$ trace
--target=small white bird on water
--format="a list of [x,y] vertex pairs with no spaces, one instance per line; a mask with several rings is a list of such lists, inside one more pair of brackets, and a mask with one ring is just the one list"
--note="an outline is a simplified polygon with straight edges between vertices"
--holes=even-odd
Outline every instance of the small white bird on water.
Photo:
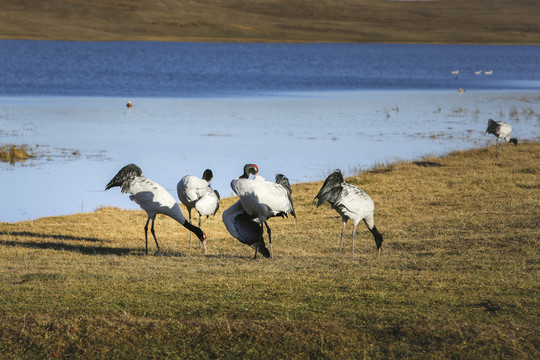
[[[206,216],[215,215],[219,208],[220,195],[217,190],[212,190],[209,184],[213,177],[213,173],[210,169],[206,169],[203,174],[202,179],[192,175],[186,175],[177,183],[177,192],[179,199],[187,208],[189,217],[189,223],[192,223],[191,209],[195,208],[199,215],[199,221],[198,226],[201,227],[201,222],[202,216]],[[189,245],[191,248],[191,233],[190,231],[189,240]]]
[[318,199],[317,206],[318,207],[326,202],[341,215],[343,223],[343,227],[341,235],[339,253],[341,253],[346,224],[349,219],[353,220],[354,224],[354,228],[352,234],[352,257],[354,260],[354,241],[356,229],[359,222],[363,220],[374,237],[377,248],[380,256],[381,247],[383,242],[383,237],[377,229],[374,223],[374,202],[363,190],[353,185],[346,182],[340,170],[337,170],[328,176],[319,192],[314,199]]
[[512,131],[512,127],[507,123],[503,121],[495,121],[489,118],[488,122],[488,126],[485,132],[486,133],[492,134],[497,137],[496,144],[496,156],[498,156],[501,151],[501,146],[500,139],[502,138],[509,142],[513,143],[518,148],[518,138],[509,138]]
[[138,204],[147,213],[148,217],[145,227],[145,231],[146,253],[148,253],[148,222],[152,220],[151,232],[154,238],[158,250],[160,250],[154,229],[154,223],[157,214],[163,214],[171,217],[196,235],[206,250],[206,234],[199,228],[194,226],[187,222],[173,196],[165,189],[157,183],[144,177],[140,168],[134,164],[130,164],[123,167],[106,186],[105,190],[112,188],[117,186],[121,188],[121,192],[131,194],[130,199]]
[[[246,164],[242,175],[231,182],[231,187],[235,193],[239,196],[242,208],[250,219],[258,219],[261,235],[260,240],[253,230],[246,217],[242,215],[237,204],[235,204],[225,212],[223,219],[228,230],[234,237],[249,245],[255,244],[255,259],[259,250],[264,243],[262,240],[263,226],[266,226],[270,247],[270,258],[273,254],[272,247],[271,230],[267,223],[267,219],[277,216],[286,217],[291,213],[296,219],[296,216],[291,196],[291,188],[288,180],[284,175],[280,174],[276,175],[276,183],[267,181],[257,174],[259,170],[256,164]],[[254,175],[254,179],[249,179],[250,174]]]

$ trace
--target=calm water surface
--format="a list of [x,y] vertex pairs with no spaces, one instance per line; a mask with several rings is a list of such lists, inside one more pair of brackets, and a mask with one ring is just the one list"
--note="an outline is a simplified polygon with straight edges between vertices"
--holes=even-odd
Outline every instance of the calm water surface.
[[[0,44],[0,95],[7,96],[110,96],[143,97],[201,97],[258,95],[279,92],[349,90],[392,90],[429,89],[506,90],[510,89],[535,90],[540,89],[538,69],[540,46],[403,45],[393,44],[237,44],[134,42],[70,42],[2,40]],[[484,72],[491,70],[492,76],[484,76]],[[474,71],[483,71],[483,76],[475,75]],[[457,77],[450,73],[459,70]]]
[[[0,41],[0,144],[27,144],[40,156],[19,165],[0,164],[1,207],[0,221],[13,221],[92,210],[102,205],[136,208],[127,197],[115,190],[104,192],[103,187],[120,167],[130,162],[136,162],[148,177],[158,181],[174,194],[177,181],[185,174],[201,175],[207,166],[215,172],[214,186],[225,196],[230,195],[229,181],[241,173],[243,163],[254,162],[260,166],[262,175],[270,179],[279,171],[295,182],[321,179],[338,166],[347,173],[382,162],[413,158],[483,145],[493,140],[483,134],[488,117],[510,121],[518,138],[537,139],[540,109],[539,46],[384,45],[376,44],[219,44],[195,43]],[[135,105],[130,111],[124,106],[129,99]]]

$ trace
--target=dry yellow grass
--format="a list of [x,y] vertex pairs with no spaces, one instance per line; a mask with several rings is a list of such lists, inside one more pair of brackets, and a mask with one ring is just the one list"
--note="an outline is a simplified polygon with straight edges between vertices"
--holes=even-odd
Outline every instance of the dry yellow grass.
[[24,145],[20,146],[13,145],[9,146],[0,146],[0,161],[8,162],[13,163],[26,160],[32,157],[28,152]]
[[535,0],[473,0],[413,1],[353,0],[332,1],[328,0],[309,1],[301,0],[223,0],[192,1],[163,0],[158,2],[149,0],[129,1],[96,0],[92,1],[69,0],[32,1],[28,0],[0,0],[0,38],[75,40],[150,40],[173,41],[307,41],[330,42],[406,42],[429,43],[503,43],[540,44],[540,3]]
[[293,185],[293,197],[299,221],[272,219],[275,259],[252,260],[253,250],[230,237],[220,220],[221,212],[236,200],[224,198],[219,215],[202,223],[209,237],[206,256],[198,248],[188,249],[187,231],[168,218],[158,217],[155,230],[164,253],[144,256],[144,212],[102,208],[92,213],[46,218],[20,223],[0,223],[0,358],[299,358],[539,358],[540,292],[538,288],[540,211],[540,142],[522,143],[518,149],[504,143],[502,158],[496,159],[494,147],[452,153],[444,157],[380,166],[347,180],[368,192],[376,203],[375,223],[385,238],[383,255],[378,259],[373,238],[364,226],[359,226],[355,261],[350,260],[350,224],[342,258],[337,253],[341,224],[336,212],[327,207],[316,208],[312,201],[322,182]]

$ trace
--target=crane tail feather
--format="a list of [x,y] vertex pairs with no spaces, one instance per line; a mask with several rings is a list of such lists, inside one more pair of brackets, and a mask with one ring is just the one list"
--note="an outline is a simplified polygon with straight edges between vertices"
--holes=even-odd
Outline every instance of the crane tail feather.
[[335,203],[341,194],[342,190],[341,184],[345,181],[343,175],[339,169],[328,176],[325,181],[323,185],[314,199],[317,200],[317,207],[318,207],[328,201],[331,204]]
[[120,169],[119,171],[109,182],[106,186],[104,190],[108,190],[113,187],[121,187],[122,192],[126,192],[129,185],[129,180],[133,179],[133,178],[138,176],[142,176],[142,171],[137,165],[133,164],[129,164]]

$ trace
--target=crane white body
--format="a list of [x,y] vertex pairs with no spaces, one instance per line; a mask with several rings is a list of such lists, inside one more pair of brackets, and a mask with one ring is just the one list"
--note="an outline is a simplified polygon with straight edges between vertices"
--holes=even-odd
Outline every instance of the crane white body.
[[248,215],[258,217],[262,224],[269,218],[283,214],[289,214],[294,211],[292,203],[289,198],[287,189],[279,184],[267,181],[262,176],[255,176],[254,179],[236,179],[231,182],[231,187],[236,194],[240,197],[241,204]]
[[496,155],[498,156],[501,152],[501,139],[503,139],[507,142],[512,142],[517,148],[518,144],[518,140],[515,138],[509,138],[512,131],[512,127],[507,123],[503,121],[495,121],[489,118],[488,122],[488,126],[485,132],[496,136]]
[[337,170],[329,175],[315,199],[318,199],[317,207],[326,202],[335,210],[340,214],[343,224],[341,235],[339,253],[341,253],[346,226],[348,220],[352,220],[354,224],[352,235],[352,257],[354,260],[354,242],[356,229],[359,222],[363,220],[368,228],[373,234],[379,254],[383,240],[382,236],[378,231],[374,222],[374,210],[375,208],[373,200],[361,189],[344,181],[343,175]]
[[133,178],[127,191],[130,195],[130,199],[139,205],[144,210],[147,212],[149,218],[154,218],[158,214],[164,214],[174,219],[181,224],[184,225],[186,220],[173,196],[165,189],[160,185],[154,181],[141,176]]
[[[199,215],[199,227],[201,227],[202,220],[202,216],[210,216],[215,214],[219,208],[220,197],[218,192],[211,189],[209,182],[214,174],[208,169],[204,172],[203,179],[193,175],[186,175],[177,183],[177,192],[179,199],[187,208],[190,224],[192,221],[191,211],[194,207]],[[190,248],[191,246],[191,232],[190,234]]]

